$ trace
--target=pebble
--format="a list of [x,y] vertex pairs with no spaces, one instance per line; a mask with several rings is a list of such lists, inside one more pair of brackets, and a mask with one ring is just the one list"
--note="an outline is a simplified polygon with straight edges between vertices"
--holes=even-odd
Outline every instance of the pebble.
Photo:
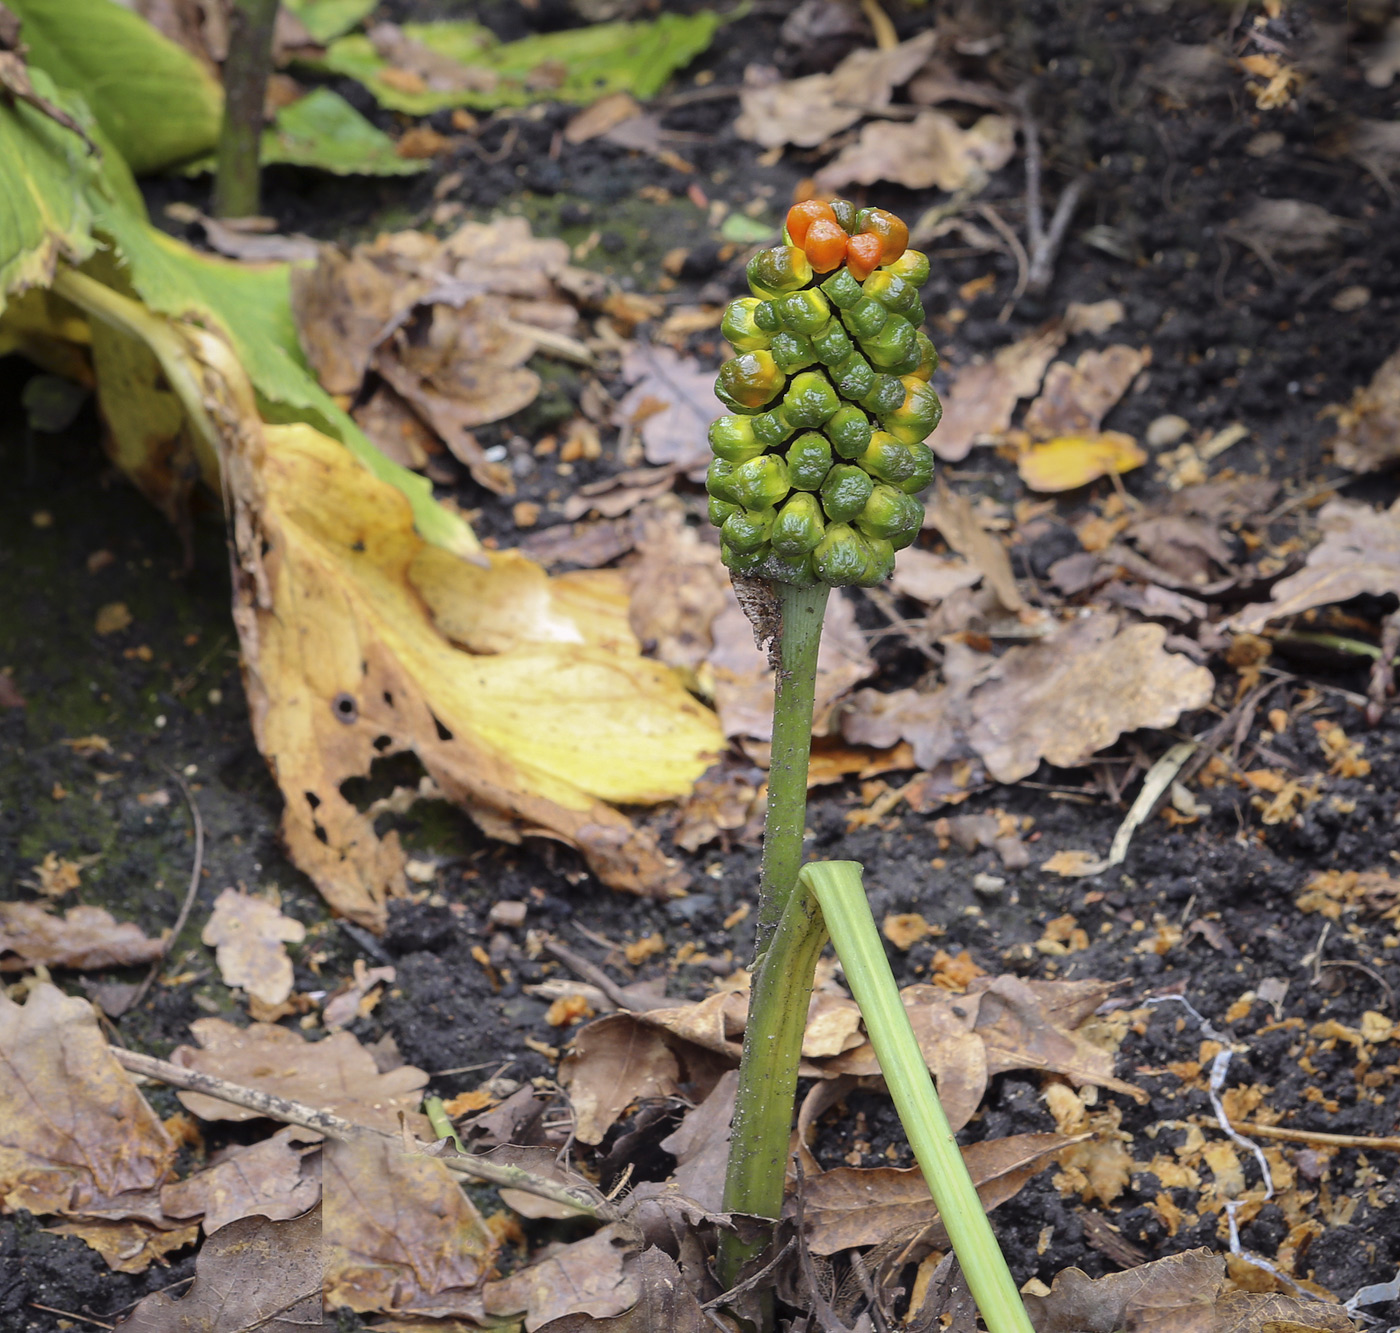
[[1190,424],[1182,417],[1175,415],[1164,415],[1153,420],[1148,426],[1145,438],[1150,448],[1159,449],[1175,444],[1185,436],[1190,429]]
[[986,897],[995,897],[1004,891],[1006,883],[1004,878],[984,873],[979,873],[973,876],[972,885],[974,892]]

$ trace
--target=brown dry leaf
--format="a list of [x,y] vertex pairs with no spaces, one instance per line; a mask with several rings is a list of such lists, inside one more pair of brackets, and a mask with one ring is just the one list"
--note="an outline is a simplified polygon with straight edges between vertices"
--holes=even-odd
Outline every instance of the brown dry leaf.
[[1400,501],[1381,511],[1359,501],[1340,499],[1329,501],[1318,514],[1318,524],[1324,536],[1310,553],[1305,568],[1274,585],[1271,601],[1246,608],[1233,618],[1229,626],[1238,631],[1258,633],[1271,621],[1320,606],[1337,604],[1363,594],[1383,595],[1400,591]]
[[392,985],[396,977],[396,970],[392,965],[368,968],[363,959],[355,958],[353,965],[353,980],[326,1001],[322,1011],[322,1021],[329,1031],[347,1026],[358,1018],[367,1016],[371,1012],[379,997],[373,993],[379,985]]
[[565,142],[575,145],[586,142],[641,114],[643,109],[630,93],[619,91],[603,97],[574,115],[564,128],[563,135]]
[[818,990],[811,997],[801,1050],[803,1058],[812,1060],[835,1056],[861,1045],[865,1039],[861,1029],[862,1020],[858,1005],[847,994]]
[[367,1137],[328,1143],[325,1154],[324,1290],[327,1307],[444,1316],[481,1314],[481,1285],[491,1268],[498,1243],[455,1177],[442,1162],[422,1154],[409,1154],[391,1140]]
[[1125,473],[1145,463],[1149,457],[1131,436],[1115,431],[1060,436],[1032,446],[1017,459],[1018,474],[1029,488],[1040,493],[1056,493],[1077,489],[1105,476]]
[[922,66],[936,43],[936,34],[929,30],[887,51],[863,49],[852,52],[831,72],[763,86],[745,87],[740,93],[741,112],[734,129],[742,137],[771,149],[787,144],[811,148],[856,123],[861,118],[890,104],[895,88],[908,81]]
[[[189,1026],[200,1047],[178,1046],[170,1058],[174,1063],[312,1106],[332,1110],[350,1121],[397,1133],[400,1112],[406,1113],[411,1130],[425,1138],[430,1137],[427,1119],[416,1111],[428,1074],[407,1064],[386,1073],[379,1072],[372,1054],[350,1033],[342,1031],[311,1043],[290,1029],[267,1023],[254,1023],[242,1029],[218,1018],[201,1018]],[[259,1114],[198,1093],[180,1092],[178,1097],[191,1112],[206,1120],[251,1120]]]
[[1058,1273],[1048,1295],[1026,1297],[1027,1308],[1038,1333],[1111,1333],[1122,1328],[1142,1333],[1281,1333],[1352,1333],[1354,1325],[1341,1307],[1310,1299],[1276,1294],[1262,1295],[1227,1289],[1225,1257],[1206,1250],[1192,1250],[1094,1280],[1076,1268]]
[[911,597],[926,604],[936,604],[960,589],[974,587],[983,577],[982,571],[966,559],[955,556],[940,556],[917,547],[910,547],[902,553],[890,581],[890,588],[898,594]]
[[714,394],[714,369],[703,367],[692,358],[681,356],[663,345],[637,343],[628,350],[623,362],[622,375],[631,388],[615,407],[614,418],[619,425],[632,423],[641,436],[647,462],[656,465],[674,465],[684,470],[704,465],[710,457],[707,432],[712,421],[726,410]]
[[161,1190],[161,1206],[169,1216],[179,1218],[202,1217],[206,1236],[234,1221],[254,1214],[281,1221],[297,1217],[320,1201],[321,1187],[317,1149],[299,1146],[319,1143],[321,1135],[292,1125],[255,1144],[229,1148],[208,1167]]
[[575,1117],[575,1134],[581,1143],[596,1145],[631,1102],[644,1097],[668,1097],[680,1088],[680,1065],[662,1033],[637,1021],[636,1015],[619,1013],[595,1020],[576,1034],[572,1048],[560,1065],[559,1082],[568,1090]]
[[1018,400],[1036,393],[1054,356],[1067,338],[1067,329],[1056,320],[1023,339],[999,350],[990,360],[974,360],[952,372],[950,383],[942,396],[945,411],[939,427],[930,438],[930,445],[939,457],[950,462],[962,461],[976,442],[999,442],[1009,427]]
[[51,1234],[76,1236],[99,1253],[112,1271],[134,1274],[143,1272],[154,1262],[165,1263],[165,1255],[195,1243],[199,1235],[199,1222],[160,1228],[136,1219],[117,1220],[81,1218],[59,1222],[43,1229]]
[[730,774],[716,779],[703,778],[698,781],[692,796],[681,806],[680,819],[672,835],[676,845],[691,853],[728,833],[744,829],[759,811],[760,787],[752,777],[739,774]]
[[662,1250],[651,1247],[638,1256],[632,1268],[633,1279],[640,1285],[641,1293],[635,1305],[624,1313],[610,1317],[598,1317],[583,1313],[568,1313],[540,1326],[540,1333],[712,1333],[714,1327],[673,1260]]
[[1326,253],[1338,245],[1348,225],[1344,220],[1329,213],[1317,204],[1293,199],[1270,198],[1258,200],[1225,228],[1226,234],[1235,237],[1272,263],[1275,256],[1289,259]]
[[133,617],[127,605],[122,602],[111,602],[100,607],[95,618],[94,629],[99,636],[106,636],[129,628],[133,622]]
[[49,851],[35,870],[36,879],[33,885],[47,898],[56,899],[79,887],[81,880],[81,872],[88,858],[75,861],[60,857],[56,851]]
[[1007,116],[991,113],[982,116],[965,131],[952,116],[937,110],[923,110],[911,122],[873,121],[864,127],[857,142],[844,149],[836,158],[814,176],[818,190],[835,191],[854,183],[868,185],[888,181],[917,191],[934,187],[947,192],[982,190],[991,174],[1007,164],[1015,152],[1015,122]]
[[0,994],[0,1199],[5,1211],[103,1213],[119,1216],[148,1212],[146,1201],[168,1176],[177,1150],[167,1131],[111,1054],[90,1003],[66,996],[55,986],[43,982],[32,989],[23,1007]]
[[[680,873],[658,851],[654,839],[604,802],[645,803],[683,796],[723,744],[713,715],[688,694],[672,670],[638,656],[634,643],[531,641],[487,657],[458,649],[436,628],[410,580],[432,566],[435,605],[490,594],[476,565],[429,550],[414,532],[409,504],[398,491],[368,475],[342,446],[306,426],[266,427],[266,451],[257,469],[243,472],[237,498],[242,572],[237,613],[257,741],[287,799],[282,832],[293,857],[338,910],[371,929],[383,929],[388,895],[405,892],[404,855],[394,834],[380,840],[372,824],[340,791],[346,779],[367,773],[373,760],[402,750],[416,753],[436,785],[492,835],[517,841],[525,833],[555,837],[579,848],[602,881],[637,893],[667,894]],[[519,562],[501,561],[502,577],[515,577]]]
[[602,1318],[619,1315],[631,1308],[642,1295],[634,1258],[641,1245],[634,1227],[615,1222],[584,1239],[562,1247],[546,1258],[503,1279],[487,1283],[483,1294],[486,1314],[498,1317],[523,1315],[525,1328],[531,1333],[559,1316],[579,1314]]
[[1356,388],[1349,404],[1337,410],[1337,431],[1330,442],[1339,465],[1352,471],[1362,473],[1377,471],[1400,456],[1400,350],[1396,350],[1379,366],[1368,385]]
[[982,574],[1004,608],[1010,612],[1020,612],[1026,605],[1017,587],[1009,556],[1002,544],[980,521],[966,493],[952,491],[940,481],[925,520],[925,526],[936,528],[951,548],[969,560]]
[[841,722],[843,735],[854,744],[886,747],[900,740],[912,746],[913,759],[918,768],[928,771],[947,759],[966,753],[967,691],[944,687],[927,693],[908,688],[887,692],[870,689],[857,690],[843,710]]
[[1012,782],[1032,774],[1043,759],[1058,767],[1074,767],[1130,729],[1170,727],[1182,713],[1208,704],[1215,684],[1211,671],[1163,648],[1166,630],[1155,623],[1120,627],[1116,616],[1095,613],[1061,625],[1053,635],[1034,644],[1014,647],[998,659],[989,680],[973,693],[970,742],[997,781]]
[[241,988],[265,1005],[276,1006],[287,1000],[293,988],[292,962],[284,946],[286,942],[301,943],[305,937],[305,926],[281,914],[279,903],[226,887],[215,901],[213,912],[200,937],[206,945],[215,947],[220,975],[227,986]]
[[1082,353],[1074,365],[1063,361],[1054,362],[1046,372],[1040,393],[1027,409],[1024,428],[1038,441],[1066,435],[1092,435],[1097,433],[1107,412],[1118,402],[1137,376],[1151,361],[1151,348],[1137,348],[1124,344],[1114,344],[1102,349],[1089,349]]
[[1088,867],[1099,865],[1102,858],[1096,853],[1081,850],[1063,849],[1054,854],[1041,864],[1040,869],[1045,872],[1059,875],[1063,877],[1081,877],[1088,872]]
[[407,467],[422,471],[428,464],[432,456],[442,452],[442,447],[436,435],[400,396],[387,386],[381,384],[367,402],[355,408],[352,415],[357,425],[385,456]]
[[633,526],[636,557],[628,562],[624,572],[630,591],[629,621],[644,651],[669,665],[692,673],[713,649],[712,625],[730,598],[729,577],[720,560],[719,548],[702,530],[687,523],[684,506],[675,496],[663,496],[638,510]]
[[[830,1255],[846,1249],[882,1244],[937,1225],[939,1216],[920,1168],[839,1168],[816,1175],[806,1182],[804,1192],[806,1238],[814,1254]],[[1037,1133],[979,1142],[962,1149],[963,1158],[987,1212],[1013,1197],[1036,1174],[1048,1166],[1053,1155],[1073,1143],[1075,1139],[1056,1133]],[[922,1240],[934,1246],[946,1245],[946,1238],[925,1235]],[[795,1207],[795,1198],[785,1206],[790,1213]]]
[[[712,623],[714,647],[702,669],[712,673],[714,703],[724,735],[772,739],[773,674],[765,656],[755,646],[751,623],[730,591],[724,609]],[[832,705],[856,684],[874,672],[874,664],[855,619],[854,604],[838,591],[828,601],[818,662],[813,734],[820,737],[832,732]]]
[[202,1245],[195,1261],[195,1282],[180,1299],[159,1291],[144,1298],[121,1325],[124,1333],[302,1333],[322,1327],[321,1210],[314,1209],[301,1217],[279,1222],[255,1215],[230,1223]]
[[149,939],[134,923],[118,923],[105,909],[88,906],[74,906],[60,917],[39,904],[24,902],[0,902],[0,970],[17,970],[35,965],[86,969],[146,965],[164,955],[164,941]]
[[670,1181],[679,1193],[709,1212],[717,1213],[721,1210],[724,1179],[738,1082],[738,1070],[729,1070],[722,1076],[706,1098],[686,1114],[679,1127],[659,1144],[662,1150],[673,1155],[678,1163]]

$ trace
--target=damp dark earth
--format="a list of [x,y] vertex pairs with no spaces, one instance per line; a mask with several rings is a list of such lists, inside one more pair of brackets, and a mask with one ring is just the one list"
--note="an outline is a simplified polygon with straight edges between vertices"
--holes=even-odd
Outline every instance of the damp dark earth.
[[[339,412],[430,485],[493,555],[519,550],[537,570],[450,631],[406,519],[398,597],[482,662],[515,651],[491,618],[536,596],[636,642],[627,694],[595,735],[576,712],[530,713],[494,674],[430,691],[399,621],[354,646],[427,721],[347,755],[333,748],[380,705],[330,689],[314,735],[276,739],[277,692],[322,685],[281,675],[221,502],[188,454],[180,506],[163,513],[123,473],[119,397],[93,388],[102,348],[0,328],[0,958],[9,1004],[0,1042],[15,1099],[17,1015],[53,986],[88,1005],[86,1038],[309,1101],[299,1051],[337,1042],[323,1104],[432,1142],[421,1101],[439,1097],[467,1147],[536,1169],[556,1159],[619,1202],[675,1181],[700,1204],[695,1233],[648,1231],[704,1303],[728,1112],[709,1101],[736,1062],[757,905],[771,682],[722,571],[703,480],[722,312],[793,202],[838,194],[903,216],[932,267],[922,298],[946,410],[926,525],[886,587],[832,593],[804,854],[860,862],[897,982],[951,1023],[999,996],[1001,1047],[945,1048],[938,1082],[972,1089],[960,1145],[1061,1135],[1028,1165],[998,1168],[991,1219],[1018,1287],[1040,1299],[1067,1268],[1099,1279],[1203,1248],[1222,1256],[1224,1291],[1319,1296],[1360,1329],[1400,1323],[1400,731],[1393,691],[1400,632],[1400,192],[1400,13],[1387,3],[776,3],[732,8],[663,83],[615,105],[543,95],[566,75],[551,64],[513,105],[398,111],[344,69],[289,57],[277,78],[334,92],[423,169],[376,177],[267,166],[260,233],[207,227],[208,175],[143,176],[151,222],[189,245],[257,263],[240,238],[295,237],[333,303],[378,235],[397,235],[382,269],[418,292],[345,385],[329,382],[341,325],[302,299],[301,343]],[[933,1275],[948,1243],[917,1210],[888,1217],[837,1199],[835,1181],[893,1193],[915,1161],[887,1094],[858,1058],[863,1039],[830,956],[820,967],[799,1091],[797,1198],[809,1225],[773,1278],[791,1329],[976,1328]],[[277,1123],[217,1117],[157,1080],[142,1080],[165,1182],[142,1181],[140,1203],[53,1203],[40,1150],[1,1130],[0,1331],[119,1327],[144,1296],[190,1290],[218,1191],[176,1212],[182,1182],[266,1143]],[[626,1302],[583,1291],[595,1225],[473,1179],[425,1223],[389,1192],[367,1207],[324,1319],[336,1329],[628,1328]],[[632,693],[702,714],[717,743],[683,780],[653,775],[569,815],[548,785],[490,803],[492,727],[577,750],[581,769],[637,751]],[[694,19],[700,5],[550,0],[513,5],[386,0],[367,25],[474,19],[504,44],[622,20]],[[434,282],[444,240],[505,218],[529,285],[491,326],[444,328]],[[351,1167],[320,1159],[309,1132],[254,1181],[285,1226]],[[317,564],[271,617],[330,663],[338,576]],[[35,919],[98,908],[86,962]],[[485,366],[466,389],[423,367],[444,337]],[[390,892],[328,901],[316,878],[369,883],[388,857]],[[375,48],[400,91],[437,66],[394,55],[381,26]],[[27,1117],[70,1124],[61,1086],[26,1092]],[[237,1043],[253,1025],[284,1033],[263,1057]],[[264,420],[294,419],[258,385]],[[520,700],[545,691],[525,657]]]

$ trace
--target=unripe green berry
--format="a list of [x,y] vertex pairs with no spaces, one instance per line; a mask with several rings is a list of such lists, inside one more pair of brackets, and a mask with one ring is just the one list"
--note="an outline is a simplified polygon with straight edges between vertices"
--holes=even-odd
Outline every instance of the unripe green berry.
[[906,397],[906,389],[899,379],[891,375],[875,373],[871,389],[857,400],[870,411],[880,415],[894,411],[903,403]]
[[778,367],[786,374],[790,375],[815,363],[818,359],[809,338],[800,334],[784,331],[773,335],[771,343],[771,352]]
[[935,457],[933,452],[925,442],[916,442],[905,445],[914,461],[914,470],[908,478],[899,484],[901,490],[911,495],[917,495],[927,487],[932,479],[935,467]]
[[853,351],[844,361],[831,369],[832,380],[843,396],[860,402],[875,386],[875,373],[869,364],[859,352]]
[[807,492],[796,492],[781,506],[771,530],[771,547],[777,553],[790,556],[807,554],[814,550],[824,537],[825,525],[822,510],[815,497]]
[[832,449],[826,437],[814,431],[809,431],[799,436],[788,450],[786,457],[791,485],[798,491],[817,491],[825,480],[832,463]]
[[916,342],[920,355],[920,360],[917,368],[910,372],[916,377],[926,382],[930,381],[939,364],[938,354],[930,339],[920,331],[916,331]]
[[[862,469],[877,480],[897,488],[914,474],[915,464],[913,455],[905,445],[892,435],[885,432],[876,432],[869,447],[857,461]],[[752,462],[741,466],[752,467]]]
[[772,455],[762,455],[736,466],[729,480],[729,488],[735,501],[750,510],[762,510],[775,506],[785,498],[791,489],[787,466],[783,459]]
[[761,300],[755,307],[753,313],[754,322],[758,329],[770,335],[782,330],[782,325],[772,301],[768,300]]
[[831,305],[821,291],[814,289],[805,289],[778,298],[772,303],[785,330],[809,336],[826,326],[832,318]]
[[822,540],[813,553],[812,558],[815,571],[821,581],[831,586],[852,586],[860,583],[871,563],[871,550],[861,535],[844,523],[837,523],[828,527]]
[[855,339],[862,342],[873,337],[880,332],[889,317],[889,313],[880,302],[869,297],[862,296],[861,300],[852,307],[841,312],[841,318],[846,328]]
[[856,230],[858,211],[852,202],[844,199],[836,199],[831,201],[831,206],[839,224],[846,230],[848,234],[854,235]]
[[871,274],[862,285],[864,296],[877,300],[890,312],[905,316],[918,302],[918,292],[896,275],[883,268]]
[[725,520],[721,533],[723,541],[736,551],[746,552],[755,550],[769,540],[778,513],[773,507],[756,511],[739,509]]
[[722,458],[713,458],[707,468],[705,485],[708,493],[712,498],[736,507],[740,507],[740,501],[733,488],[733,476],[736,465]]
[[767,349],[770,344],[770,335],[759,328],[755,320],[755,310],[761,303],[756,297],[745,297],[731,301],[724,311],[721,324],[721,335],[739,351],[754,351]]
[[889,273],[902,279],[916,291],[927,283],[930,275],[930,265],[927,255],[917,250],[906,249],[901,256],[890,264],[883,266],[880,271]]
[[759,411],[783,389],[785,377],[769,352],[760,350],[743,354],[724,363],[720,370],[716,386],[716,397],[739,413],[750,414]]
[[919,530],[923,519],[923,507],[916,499],[891,485],[880,483],[874,487],[869,501],[853,523],[868,537],[886,538],[896,545],[908,543]]
[[796,427],[784,417],[781,404],[771,410],[757,415],[751,418],[754,438],[760,442],[764,448],[774,448],[780,445],[792,435]]
[[866,537],[868,555],[866,568],[858,586],[873,587],[883,582],[893,571],[895,563],[895,547],[889,540]]
[[722,541],[721,546],[722,563],[732,572],[744,576],[758,576],[764,562],[771,553],[766,544],[750,552],[739,552]]
[[815,582],[812,556],[808,554],[792,555],[784,555],[771,548],[757,571],[758,576],[773,581],[802,586]]
[[899,382],[903,391],[899,406],[891,411],[880,413],[881,423],[885,430],[905,443],[922,442],[936,427],[942,415],[941,400],[929,384],[913,375],[906,375]]
[[841,404],[836,391],[821,371],[807,371],[793,377],[782,400],[784,418],[799,428],[821,426],[834,414]]
[[811,265],[805,253],[795,246],[780,246],[758,252],[748,263],[747,274],[751,290],[755,296],[768,299],[802,288],[810,281],[812,274]]
[[846,523],[862,512],[872,493],[874,484],[870,476],[859,465],[839,464],[832,467],[820,491],[823,510],[830,521],[836,523]]
[[838,319],[832,317],[825,327],[811,336],[812,345],[818,359],[827,366],[834,366],[845,360],[854,350],[854,344]]
[[764,445],[756,436],[753,424],[756,418],[727,414],[716,419],[709,427],[708,438],[712,451],[717,457],[736,464],[756,456],[763,451]]
[[730,516],[743,511],[738,505],[710,496],[708,502],[708,514],[709,520],[713,526],[720,528]]
[[826,424],[825,432],[835,451],[843,458],[852,459],[860,456],[869,445],[873,432],[869,419],[861,409],[851,404],[844,404]]
[[890,314],[879,332],[871,337],[861,340],[862,351],[874,366],[887,371],[914,356],[914,365],[917,365],[917,346],[915,328],[900,315]]
[[861,284],[846,268],[842,267],[820,284],[821,289],[826,295],[834,306],[843,311],[855,306],[865,297]]

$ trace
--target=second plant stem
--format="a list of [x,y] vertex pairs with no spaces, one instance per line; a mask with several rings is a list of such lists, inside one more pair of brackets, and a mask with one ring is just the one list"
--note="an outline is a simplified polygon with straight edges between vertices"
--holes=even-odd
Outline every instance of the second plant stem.
[[[783,917],[801,868],[818,651],[829,590],[824,584],[808,588],[778,585],[781,625],[752,992],[746,1025],[724,1194],[724,1210],[775,1219],[781,1214],[798,1067],[816,960],[826,937],[811,924]],[[719,1255],[720,1277],[727,1287],[737,1282],[743,1264],[764,1249],[762,1240],[746,1244],[731,1232],[723,1234]]]
[[223,69],[225,104],[218,148],[212,210],[216,217],[245,217],[257,214],[259,206],[259,164],[263,118],[278,0],[234,0],[230,14],[228,52]]

